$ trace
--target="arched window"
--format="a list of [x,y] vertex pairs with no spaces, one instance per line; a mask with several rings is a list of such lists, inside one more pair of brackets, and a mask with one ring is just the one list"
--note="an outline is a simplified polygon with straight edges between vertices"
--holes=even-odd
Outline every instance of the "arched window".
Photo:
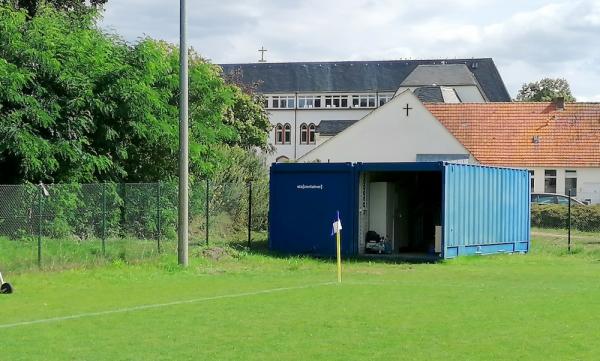
[[283,139],[284,141],[283,134],[283,127],[281,124],[277,124],[275,128],[275,144],[283,144]]
[[308,127],[308,143],[311,144],[315,144],[316,140],[316,134],[315,136],[316,131],[316,125],[311,123]]
[[289,162],[289,158],[286,156],[280,156],[276,158],[276,163],[284,163]]
[[308,127],[304,122],[300,127],[300,144],[308,144]]
[[287,122],[284,126],[284,140],[283,144],[291,144],[291,125],[288,123]]

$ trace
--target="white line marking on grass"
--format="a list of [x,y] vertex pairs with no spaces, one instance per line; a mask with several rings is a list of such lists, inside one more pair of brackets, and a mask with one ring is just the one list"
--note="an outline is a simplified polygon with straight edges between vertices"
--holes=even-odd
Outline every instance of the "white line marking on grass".
[[34,320],[5,324],[0,324],[0,329],[14,328],[16,327],[48,323],[92,317],[131,312],[179,305],[190,304],[223,299],[237,298],[272,293],[310,288],[336,284],[338,282],[328,282],[309,285],[277,288],[257,291],[241,293],[200,298],[164,303],[143,305],[104,311],[77,314],[73,315]]

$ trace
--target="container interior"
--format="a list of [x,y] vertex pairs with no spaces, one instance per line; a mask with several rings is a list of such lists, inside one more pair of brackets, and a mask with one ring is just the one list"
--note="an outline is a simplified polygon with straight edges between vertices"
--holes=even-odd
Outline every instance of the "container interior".
[[442,171],[365,171],[360,174],[359,199],[359,254],[417,256],[434,255],[441,252],[442,198]]

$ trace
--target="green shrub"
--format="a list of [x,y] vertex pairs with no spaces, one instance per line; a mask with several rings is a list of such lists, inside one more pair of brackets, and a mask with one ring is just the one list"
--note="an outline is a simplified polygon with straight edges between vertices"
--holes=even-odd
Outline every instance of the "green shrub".
[[[531,212],[531,222],[532,226],[544,228],[567,228],[568,208],[566,205],[532,205]],[[585,231],[600,231],[600,205],[588,206],[578,206],[572,206],[571,213],[571,224],[574,229]]]

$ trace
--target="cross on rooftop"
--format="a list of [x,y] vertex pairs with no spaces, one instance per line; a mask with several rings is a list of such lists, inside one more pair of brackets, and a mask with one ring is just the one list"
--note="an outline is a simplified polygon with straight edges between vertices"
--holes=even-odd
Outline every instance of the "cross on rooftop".
[[264,58],[264,53],[268,50],[263,48],[265,47],[263,46],[260,47],[262,48],[257,51],[261,52],[261,59],[257,62],[266,62],[266,60]]
[[410,105],[407,103],[405,108],[402,108],[406,110],[406,114],[408,117],[409,113],[409,109],[410,110],[414,109],[408,106]]

